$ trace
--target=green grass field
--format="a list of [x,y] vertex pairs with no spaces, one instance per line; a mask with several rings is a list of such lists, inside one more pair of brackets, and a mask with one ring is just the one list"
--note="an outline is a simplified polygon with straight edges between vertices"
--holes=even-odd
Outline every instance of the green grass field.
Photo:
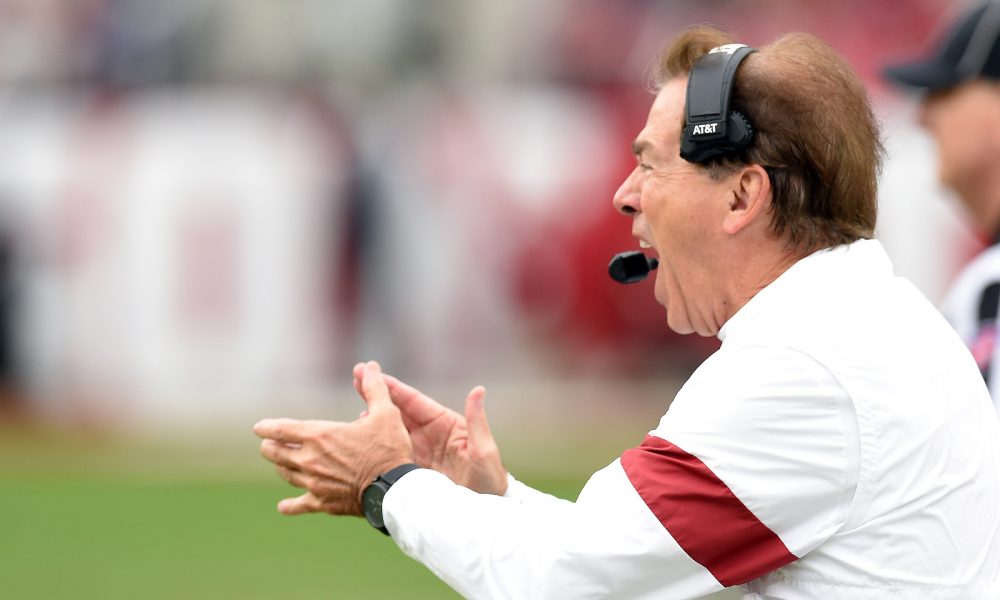
[[[455,598],[459,597],[416,562],[404,556],[389,539],[375,532],[361,519],[313,515],[286,518],[275,511],[277,500],[298,493],[275,476],[270,465],[257,455],[255,437],[219,445],[129,441],[111,437],[9,427],[0,430],[0,597],[8,598],[393,598]],[[584,482],[582,476],[531,482],[564,496],[574,496]]]
[[[297,492],[278,479],[257,452],[253,435],[222,443],[155,442],[21,427],[0,428],[0,598],[68,598],[273,599],[277,598],[444,599],[459,597],[419,564],[404,556],[389,539],[373,531],[360,519],[314,515],[286,518],[275,511],[276,502]],[[604,465],[635,433],[616,435],[605,433],[543,443],[528,435],[507,464],[525,481],[562,497],[575,497],[591,471]]]

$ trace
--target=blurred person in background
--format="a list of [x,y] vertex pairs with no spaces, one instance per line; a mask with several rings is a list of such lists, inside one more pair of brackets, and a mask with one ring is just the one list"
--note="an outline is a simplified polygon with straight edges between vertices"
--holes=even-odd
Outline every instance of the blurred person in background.
[[973,354],[995,402],[1000,407],[1000,365],[994,360],[998,343],[997,322],[1000,309],[1000,153],[1000,1],[978,3],[948,27],[947,33],[933,48],[929,56],[915,61],[888,67],[884,73],[889,80],[925,91],[920,107],[919,122],[933,136],[938,152],[938,175],[941,182],[956,192],[975,226],[991,244],[957,275],[940,308]]
[[484,388],[472,389],[461,416],[367,362],[354,368],[355,386],[368,408],[354,423],[265,419],[255,426],[264,456],[276,464],[280,476],[307,493],[280,501],[277,509],[288,515],[317,512],[363,516],[464,596],[478,598],[695,598],[743,583],[745,597],[790,599],[995,598],[1000,596],[1000,428],[976,364],[945,320],[910,283],[895,276],[883,246],[872,238],[876,220],[876,182],[883,148],[863,85],[844,60],[812,35],[792,34],[754,51],[705,26],[683,32],[660,58],[656,98],[632,149],[638,164],[613,196],[615,210],[631,220],[633,236],[660,259],[654,290],[672,331],[718,337],[723,344],[689,379],[646,439],[591,477],[575,502],[550,497],[514,479],[504,467],[484,414]]
[[18,394],[16,394],[16,386],[14,348],[14,295],[15,285],[14,242],[12,232],[0,222],[0,417],[12,414],[18,407]]

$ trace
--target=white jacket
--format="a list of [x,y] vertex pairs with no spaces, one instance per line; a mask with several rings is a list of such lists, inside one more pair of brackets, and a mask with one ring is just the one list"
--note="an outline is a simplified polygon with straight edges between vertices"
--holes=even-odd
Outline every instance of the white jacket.
[[383,508],[388,528],[401,549],[426,565],[467,598],[695,598],[742,583],[746,599],[1000,599],[1000,424],[974,361],[945,320],[908,282],[893,276],[889,261],[878,241],[861,241],[814,254],[800,261],[746,304],[721,330],[722,347],[691,376],[646,441],[591,477],[576,502],[559,500],[513,481],[505,497],[475,494],[430,469],[405,475],[386,495]]

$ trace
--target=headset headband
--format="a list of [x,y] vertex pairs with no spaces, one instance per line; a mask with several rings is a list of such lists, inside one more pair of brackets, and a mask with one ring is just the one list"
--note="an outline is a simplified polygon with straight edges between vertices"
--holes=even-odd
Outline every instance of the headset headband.
[[713,158],[741,150],[749,144],[753,133],[752,127],[747,119],[738,112],[731,112],[729,108],[731,94],[737,68],[745,57],[756,50],[741,44],[728,44],[714,48],[695,62],[689,75],[685,109],[685,124],[681,141],[681,157],[691,162],[704,163]]

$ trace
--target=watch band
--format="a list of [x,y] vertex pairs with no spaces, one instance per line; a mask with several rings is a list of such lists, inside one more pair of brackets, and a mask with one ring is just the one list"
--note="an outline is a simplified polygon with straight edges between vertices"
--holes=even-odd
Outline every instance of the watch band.
[[389,470],[377,477],[376,480],[380,479],[385,482],[391,487],[395,483],[404,475],[409,472],[419,468],[419,465],[412,463],[406,463]]
[[393,468],[378,476],[367,486],[362,495],[362,507],[364,515],[371,525],[384,534],[389,535],[388,529],[385,527],[382,512],[382,500],[392,485],[409,472],[418,469],[419,465],[411,463],[406,463]]

